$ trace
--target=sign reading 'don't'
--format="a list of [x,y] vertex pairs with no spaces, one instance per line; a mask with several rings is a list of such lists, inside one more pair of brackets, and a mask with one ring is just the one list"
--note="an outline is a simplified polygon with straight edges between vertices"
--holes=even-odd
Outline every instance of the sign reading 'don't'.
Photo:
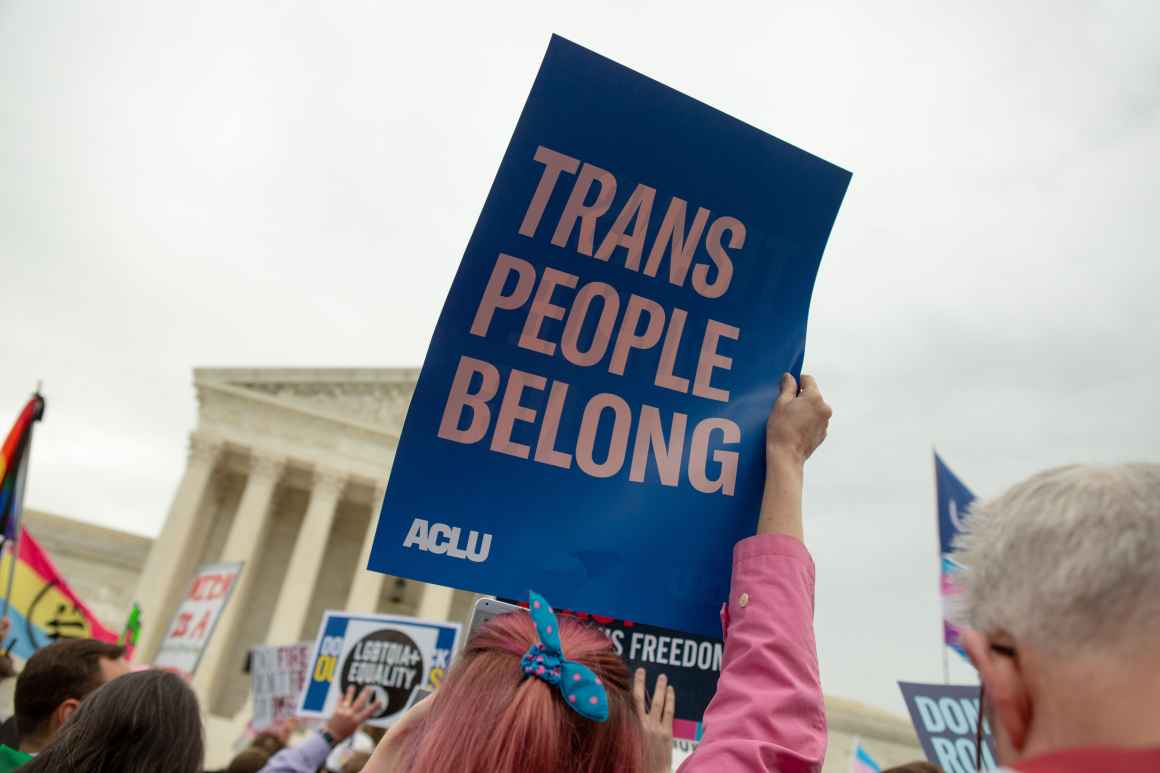
[[948,773],[973,773],[978,770],[996,770],[994,744],[990,731],[984,720],[984,734],[981,752],[983,759],[981,768],[976,762],[975,747],[979,718],[979,688],[975,686],[932,684],[898,682],[926,758]]
[[328,611],[324,615],[312,652],[308,674],[298,708],[298,716],[325,718],[331,716],[347,690],[353,688],[357,694],[368,688],[382,707],[367,723],[386,728],[400,717],[414,690],[420,688],[437,689],[448,669],[460,629],[459,624],[388,615],[365,615]]
[[197,570],[153,661],[155,667],[174,671],[188,678],[193,676],[226,605],[231,597],[243,567],[241,561],[201,565]]
[[708,635],[719,632],[718,608],[727,595],[732,545],[754,530],[762,483],[764,424],[783,372],[801,369],[810,292],[823,249],[850,178],[847,172],[562,38],[553,37],[443,308],[404,425],[369,564],[374,571],[519,599],[532,587],[560,607],[601,610],[610,615]]

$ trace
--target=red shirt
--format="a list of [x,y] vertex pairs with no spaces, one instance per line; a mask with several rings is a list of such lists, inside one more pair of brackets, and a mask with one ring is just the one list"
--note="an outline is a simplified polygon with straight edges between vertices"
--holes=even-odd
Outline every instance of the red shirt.
[[1160,773],[1160,748],[1135,749],[1108,747],[1093,747],[1062,750],[1041,755],[1017,762],[1011,767],[1020,773],[1105,773]]

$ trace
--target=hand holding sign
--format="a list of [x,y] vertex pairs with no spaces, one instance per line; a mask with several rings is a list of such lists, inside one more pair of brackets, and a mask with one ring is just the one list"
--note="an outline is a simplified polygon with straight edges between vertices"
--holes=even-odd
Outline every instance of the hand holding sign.
[[823,398],[814,377],[802,375],[800,392],[793,376],[787,373],[782,376],[779,395],[768,418],[766,428],[766,476],[757,533],[784,533],[802,540],[802,508],[803,464],[825,439],[832,410]]
[[355,699],[355,687],[349,687],[346,692],[341,702],[327,723],[325,729],[337,743],[349,738],[365,722],[378,712],[383,706],[375,700],[372,700],[373,691],[372,687],[365,687]]
[[782,376],[779,395],[768,418],[766,436],[767,454],[776,457],[784,457],[803,464],[825,439],[829,420],[832,416],[832,409],[823,399],[816,380],[810,375],[802,375],[800,391],[791,374],[787,373]]

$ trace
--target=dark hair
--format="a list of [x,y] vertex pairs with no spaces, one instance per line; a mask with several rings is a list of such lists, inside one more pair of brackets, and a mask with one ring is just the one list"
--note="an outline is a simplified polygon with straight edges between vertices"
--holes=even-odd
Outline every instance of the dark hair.
[[268,731],[258,732],[248,748],[258,750],[265,753],[268,756],[273,756],[285,748],[286,744],[283,740],[273,733]]
[[117,660],[123,656],[124,650],[122,646],[90,639],[78,639],[57,642],[39,650],[28,659],[16,682],[14,700],[18,733],[21,738],[33,737],[43,733],[47,722],[55,710],[68,699],[82,700],[102,684],[100,659]]
[[85,771],[89,773],[200,773],[203,765],[204,743],[197,698],[187,684],[172,672],[148,670],[128,674],[108,682],[90,695],[64,725],[51,743],[20,770],[24,773],[43,771]]
[[235,756],[223,773],[259,773],[267,764],[271,756],[261,749],[254,747],[249,747]]
[[887,769],[884,773],[944,773],[941,768],[929,762],[923,761],[916,761]]

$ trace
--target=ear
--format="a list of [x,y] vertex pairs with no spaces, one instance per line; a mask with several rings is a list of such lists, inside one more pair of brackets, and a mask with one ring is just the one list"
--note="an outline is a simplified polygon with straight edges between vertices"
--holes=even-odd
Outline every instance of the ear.
[[988,718],[991,722],[1000,761],[1006,764],[1022,755],[1034,713],[1025,674],[1018,659],[992,652],[987,636],[973,630],[962,630],[960,640],[979,673],[980,679],[985,687],[987,704],[992,708]]
[[68,698],[57,707],[52,716],[54,725],[53,729],[54,733],[70,718],[80,705],[80,701],[72,698]]

